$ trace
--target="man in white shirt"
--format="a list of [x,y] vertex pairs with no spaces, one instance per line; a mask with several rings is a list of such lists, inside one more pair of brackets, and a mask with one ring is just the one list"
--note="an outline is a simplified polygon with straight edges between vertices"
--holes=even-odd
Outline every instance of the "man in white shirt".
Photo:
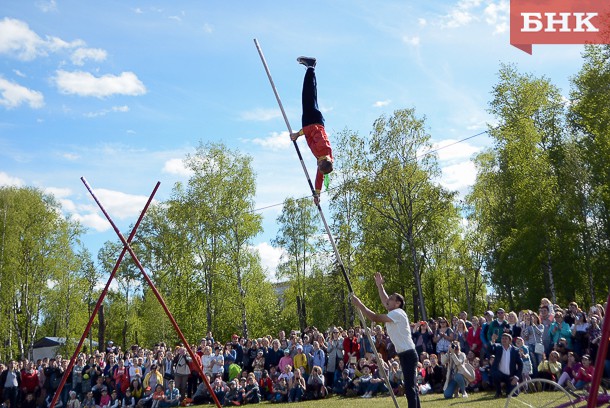
[[416,380],[416,373],[418,358],[414,343],[411,336],[410,326],[407,314],[402,308],[404,305],[404,300],[403,296],[397,293],[388,296],[383,286],[384,280],[381,274],[378,271],[375,275],[375,280],[380,298],[384,306],[388,310],[388,314],[378,314],[372,311],[363,304],[356,296],[352,294],[352,302],[355,307],[359,308],[368,319],[377,322],[384,322],[389,336],[396,349],[402,368],[405,386],[405,395],[407,399],[409,408],[420,408],[420,402],[418,394],[418,388]]

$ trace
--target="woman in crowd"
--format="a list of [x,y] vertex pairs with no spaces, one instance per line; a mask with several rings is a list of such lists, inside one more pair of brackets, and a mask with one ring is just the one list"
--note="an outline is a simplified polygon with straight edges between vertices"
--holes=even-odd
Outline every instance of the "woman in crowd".
[[304,394],[306,389],[306,385],[304,377],[302,375],[300,370],[295,370],[293,374],[294,374],[292,380],[290,384],[289,398],[289,402],[300,402]]
[[465,321],[461,319],[457,319],[456,328],[454,332],[454,340],[459,342],[461,349],[463,353],[468,354],[470,350],[470,347],[467,341],[468,330],[466,326]]
[[587,331],[588,341],[588,350],[587,354],[591,357],[592,361],[596,360],[598,349],[601,339],[601,328],[599,324],[600,320],[597,315],[593,315],[589,317],[589,327]]
[[137,403],[139,399],[143,397],[144,390],[141,383],[139,378],[136,377],[131,380],[131,384],[129,389],[131,394]]
[[376,325],[374,328],[374,333],[375,347],[378,353],[381,357],[383,361],[388,361],[387,352],[387,347],[388,337],[385,333],[381,325]]
[[[339,329],[336,327],[332,329],[330,337],[327,343],[327,359],[328,359],[326,372],[325,374],[326,386],[332,388],[334,381],[338,374],[340,376],[345,365],[343,346],[343,340],[340,335]],[[339,362],[343,363],[343,367],[339,367]]]
[[522,332],[522,328],[519,322],[517,314],[513,311],[512,311],[507,315],[507,319],[509,326],[510,333],[513,339],[516,339],[517,337],[521,337]]
[[576,355],[572,352],[568,352],[568,358],[567,362],[564,366],[561,374],[557,382],[561,386],[566,386],[566,382],[571,382],[574,378],[575,372],[579,370],[582,365],[576,361]]
[[481,356],[482,352],[481,327],[479,323],[479,316],[473,316],[471,320],[472,326],[468,330],[466,339],[470,350],[474,352],[476,356]]
[[458,389],[464,399],[468,397],[466,390],[467,382],[464,375],[459,371],[466,361],[466,355],[461,351],[459,342],[455,341],[450,344],[450,351],[443,355],[443,361],[442,361],[446,368],[446,378],[444,388],[444,397],[447,399],[452,398],[458,394]]
[[443,367],[439,363],[438,358],[436,354],[431,354],[429,360],[430,365],[427,368],[424,364],[424,368],[426,371],[426,376],[431,387],[433,392],[438,393],[442,392],[444,387],[445,378],[444,377]]
[[325,398],[327,395],[327,388],[325,387],[325,383],[324,378],[321,367],[317,366],[313,366],[310,374],[307,381],[307,389],[309,394],[312,399],[316,399]]
[[417,355],[420,355],[424,352],[431,353],[434,349],[432,339],[433,341],[433,334],[428,325],[427,321],[421,321],[416,324],[415,329],[412,335],[416,348]]
[[349,328],[347,332],[347,336],[343,340],[343,354],[344,363],[356,362],[360,357],[360,346],[358,342],[358,339],[353,328]]
[[547,361],[546,356],[543,353],[543,358],[542,362],[538,366],[538,376],[552,381],[557,381],[561,375],[562,371],[562,365],[559,359],[560,357],[558,352],[552,350]]
[[438,319],[439,321],[439,327],[436,332],[433,341],[436,345],[436,351],[437,355],[448,352],[451,342],[453,339],[453,332],[448,325],[448,321],[442,317]]
[[524,326],[522,330],[522,336],[527,347],[530,352],[530,356],[533,372],[533,376],[537,375],[539,365],[542,361],[544,352],[543,349],[543,338],[544,325],[540,324],[540,319],[537,313],[532,311],[528,311]]
[[571,328],[571,332],[573,339],[573,351],[579,356],[585,355],[588,348],[588,330],[590,325],[587,321],[586,315],[579,310],[575,316],[575,321]]

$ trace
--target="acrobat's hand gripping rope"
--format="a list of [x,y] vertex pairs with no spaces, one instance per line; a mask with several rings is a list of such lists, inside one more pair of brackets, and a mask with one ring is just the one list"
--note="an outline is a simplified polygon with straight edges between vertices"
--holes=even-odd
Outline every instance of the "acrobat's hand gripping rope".
[[[374,351],[376,359],[379,363],[379,372],[383,378],[393,400],[395,407],[398,408],[399,406],[392,388],[390,384],[388,376],[383,365],[383,361],[376,348],[368,327],[364,316],[361,310],[357,309],[359,318],[367,336],[368,340]],[[343,264],[339,253],[319,202],[317,204],[318,211],[323,223],[330,242],[334,250],[337,262],[341,270],[347,285],[350,296],[353,294],[353,289],[348,275]],[[264,67],[273,91],[290,135],[292,129],[288,120],[280,98],[272,78],[261,48],[257,40],[254,38],[254,42]],[[292,141],[295,148],[313,196],[317,197],[316,193],[303,160],[300,150],[296,141]]]

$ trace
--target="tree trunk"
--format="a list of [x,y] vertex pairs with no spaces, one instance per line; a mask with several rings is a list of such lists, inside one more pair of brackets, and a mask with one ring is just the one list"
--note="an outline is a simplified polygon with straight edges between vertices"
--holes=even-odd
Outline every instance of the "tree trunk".
[[[425,308],[423,293],[421,283],[421,279],[418,258],[413,236],[413,226],[411,222],[410,225],[407,230],[407,235],[406,239],[409,246],[411,256],[413,264],[413,274],[419,299],[419,305],[421,313],[422,320],[427,320],[427,314]],[[409,221],[410,223],[412,218],[412,209],[411,207],[412,203],[409,203]]]
[[549,287],[551,298],[552,303],[554,304],[557,302],[556,295],[556,291],[554,282],[554,278],[552,264],[552,259],[551,252],[548,244],[547,247],[547,272],[549,283]]
[[238,271],[237,276],[237,284],[240,295],[240,303],[242,311],[242,333],[243,337],[248,338],[248,332],[247,315],[245,303],[244,299],[246,294],[242,286],[242,282],[241,271]]
[[470,294],[467,276],[468,275],[464,272],[465,292],[467,303],[468,316],[472,316],[472,307]]
[[123,350],[127,350],[127,341],[126,337],[128,328],[128,325],[127,320],[124,320],[124,324],[122,332],[122,344],[121,346]]
[[211,273],[208,269],[203,273],[205,273],[206,291],[207,289],[206,298],[206,310],[207,330],[208,332],[212,331],[213,327],[212,314],[212,280]]
[[99,324],[98,339],[98,349],[101,351],[105,350],[104,346],[105,342],[104,340],[105,338],[105,334],[106,324],[104,312],[104,306],[105,305],[101,304],[98,310],[98,320]]

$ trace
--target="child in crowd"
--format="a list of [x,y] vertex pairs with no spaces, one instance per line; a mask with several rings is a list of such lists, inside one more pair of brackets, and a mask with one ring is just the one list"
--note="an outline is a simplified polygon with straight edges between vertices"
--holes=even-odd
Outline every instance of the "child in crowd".
[[[404,387],[403,374],[398,361],[393,360],[390,365],[390,369],[388,374],[388,378],[391,386],[395,395],[400,396],[404,395]],[[424,364],[425,369],[430,366],[430,361],[425,359]]]
[[476,392],[480,391],[483,387],[482,382],[482,374],[480,370],[480,359],[477,357],[475,357],[472,363],[472,365],[474,369],[475,377],[474,381],[470,382],[466,389],[468,393],[472,392]]
[[584,355],[581,360],[582,366],[579,370],[574,373],[574,388],[581,390],[590,385],[592,379],[594,368],[591,364],[589,355]]
[[532,370],[532,365],[529,353],[529,349],[524,343],[524,339],[518,336],[515,340],[515,344],[518,349],[523,363],[522,376],[522,380],[525,381],[531,379],[530,374],[531,376]]
[[111,397],[108,393],[108,392],[107,388],[105,388],[101,390],[101,394],[99,406],[101,408],[109,408],[111,404]]
[[96,408],[96,405],[92,390],[91,392],[90,390],[89,392],[87,392],[86,396],[83,401],[81,405],[81,408]]
[[151,408],[160,408],[160,404],[165,400],[165,391],[162,384],[156,384],[154,392],[152,396],[152,403]]
[[480,365],[479,370],[482,376],[482,383],[483,389],[487,389],[493,386],[491,375],[491,365],[494,359],[492,354],[489,359],[487,358],[483,359],[483,363]]
[[248,375],[244,398],[247,404],[254,403],[259,403],[261,399],[260,389],[257,382],[256,377],[252,372]]
[[233,380],[228,383],[229,387],[229,391],[226,394],[224,398],[224,406],[240,405],[242,398],[242,394],[238,387],[237,380]]
[[70,391],[69,394],[69,399],[67,403],[67,408],[80,408],[81,406],[81,404],[77,397],[77,393],[74,391]]
[[121,404],[121,402],[118,396],[118,394],[117,390],[113,390],[110,396],[111,400],[109,406],[109,408],[119,408]]
[[253,365],[253,372],[257,381],[261,380],[263,370],[264,370],[265,361],[264,354],[262,350],[258,350],[257,355],[253,362],[252,367]]
[[[28,393],[25,398],[24,402],[21,404],[21,408],[37,408],[38,406],[35,397],[33,393]],[[79,408],[80,406],[80,401],[79,403]]]
[[125,395],[122,401],[122,408],[135,408],[136,403],[135,398],[132,396],[130,388],[125,391]]
[[181,396],[178,388],[175,387],[175,381],[170,379],[168,382],[168,387],[165,391],[165,399],[160,403],[161,407],[175,407],[179,405]]
[[349,375],[349,370],[345,368],[342,372],[342,376],[335,380],[333,386],[333,393],[343,396],[347,395],[347,390],[351,388],[352,384],[352,381]]
[[288,398],[288,385],[285,377],[283,377],[279,379],[277,384],[275,385],[274,390],[275,395],[273,401],[277,403],[286,402]]
[[261,395],[262,400],[270,400],[273,393],[273,381],[269,375],[268,370],[263,370],[261,378],[258,382],[259,387],[259,391]]

